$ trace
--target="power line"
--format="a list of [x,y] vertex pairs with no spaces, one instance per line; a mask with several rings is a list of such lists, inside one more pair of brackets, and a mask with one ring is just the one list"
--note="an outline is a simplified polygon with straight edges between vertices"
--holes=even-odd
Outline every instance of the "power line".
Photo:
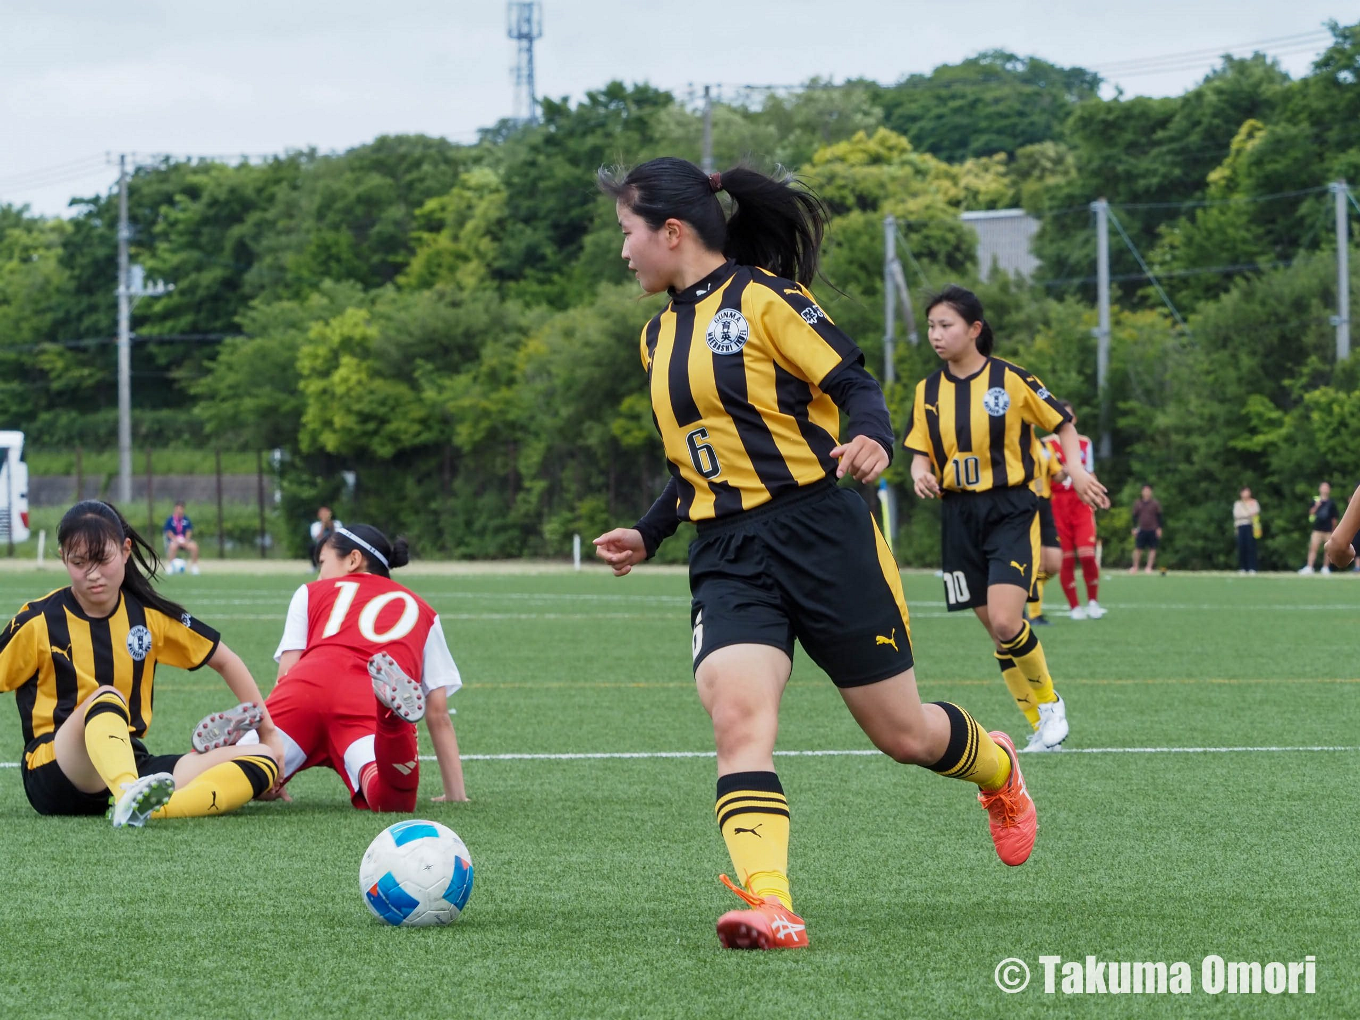
[[1254,203],[1296,197],[1328,191],[1329,187],[1324,185],[1316,187],[1256,196],[1237,196],[1225,199],[1201,200],[1191,200],[1180,202],[1111,203],[1111,208],[1132,209],[1182,208],[1206,207],[1247,202]]
[[1306,32],[1255,40],[1230,46],[1214,46],[1156,56],[1140,57],[1094,64],[1091,69],[1096,71],[1113,70],[1128,66],[1142,65],[1154,62],[1184,59],[1192,57],[1216,57],[1232,51],[1251,47],[1297,45],[1307,42],[1331,41],[1332,37],[1330,31],[1323,29],[1317,29]]
[[1123,227],[1113,210],[1109,210],[1109,219],[1115,226],[1125,243],[1152,284],[1180,326],[1188,332],[1188,328],[1182,316],[1145,261]]

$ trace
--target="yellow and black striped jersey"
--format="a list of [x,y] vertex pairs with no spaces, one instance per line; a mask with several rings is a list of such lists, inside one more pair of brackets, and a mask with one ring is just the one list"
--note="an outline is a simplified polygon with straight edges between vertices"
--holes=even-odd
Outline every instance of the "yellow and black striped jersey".
[[101,685],[115,686],[128,701],[131,734],[144,736],[152,718],[154,672],[157,663],[193,670],[207,663],[220,643],[219,633],[187,614],[176,620],[124,593],[114,613],[101,619],[87,616],[68,586],[24,605],[0,634],[0,692],[15,690],[25,743],[56,730],[83,700]]
[[653,414],[677,488],[677,518],[697,522],[750,510],[784,492],[827,479],[837,467],[829,452],[838,445],[840,411],[822,386],[846,364],[862,364],[862,355],[851,339],[838,329],[803,286],[759,269],[729,262],[685,291],[675,292],[669,305],[646,325],[641,336],[641,357],[648,376]]
[[988,357],[982,367],[968,378],[956,379],[944,366],[921,381],[916,387],[911,429],[903,444],[907,450],[928,456],[943,491],[972,492],[1030,485],[1035,476],[1035,427],[1052,432],[1072,417],[1033,374],[1000,358]]
[[1038,438],[1036,433],[1033,443],[1033,452],[1035,463],[1035,472],[1032,487],[1039,498],[1050,499],[1052,495],[1052,481],[1055,475],[1063,469],[1062,464],[1051,452],[1048,444]]

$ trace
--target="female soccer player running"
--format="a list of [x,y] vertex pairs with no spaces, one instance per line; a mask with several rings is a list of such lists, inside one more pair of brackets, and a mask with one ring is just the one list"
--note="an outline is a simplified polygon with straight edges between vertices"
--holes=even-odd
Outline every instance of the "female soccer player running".
[[[143,826],[148,818],[196,817],[232,811],[269,789],[276,779],[283,749],[257,686],[241,659],[222,642],[218,633],[157,592],[151,584],[158,562],[155,552],[110,504],[85,500],[70,508],[58,526],[58,543],[72,584],[24,605],[0,635],[0,691],[15,690],[25,743],[21,772],[25,794],[38,813],[53,815],[97,815],[110,809],[113,827]],[[258,727],[263,746],[250,749],[225,748],[202,754],[151,755],[142,741],[151,723],[155,668],[160,663],[192,670],[207,665],[218,672]]]
[[[716,818],[740,884],[720,879],[749,905],[719,917],[720,944],[730,948],[798,948],[809,944],[804,921],[793,913],[788,875],[789,807],[773,762],[780,701],[789,677],[795,638],[835,683],[854,718],[877,747],[895,759],[978,785],[997,851],[1008,865],[1027,860],[1038,828],[1036,814],[1007,735],[987,732],[963,709],[945,702],[922,705],[917,692],[906,609],[898,569],[861,496],[835,484],[844,475],[871,484],[889,463],[894,440],[884,398],[853,341],[837,328],[809,293],[827,213],[814,194],[744,167],[709,176],[686,160],[660,157],[623,174],[601,170],[600,188],[614,198],[624,237],[622,253],[646,293],[668,292],[672,300],[641,332],[641,356],[672,479],[652,508],[633,528],[616,529],[596,539],[597,552],[620,576],[648,558],[683,519],[697,523],[698,536],[690,549],[692,648],[698,696],[713,721],[718,767]],[[735,210],[727,219],[717,194],[726,190]],[[851,421],[844,441],[838,437],[842,409]]]
[[[462,686],[437,614],[423,599],[390,578],[390,570],[409,562],[405,539],[390,543],[379,529],[360,524],[335,527],[319,549],[319,580],[301,586],[292,598],[275,658],[279,664],[278,682],[265,703],[282,737],[283,784],[300,770],[325,765],[341,775],[356,809],[409,812],[415,809],[419,779],[416,722],[425,716],[443,780],[444,794],[434,800],[467,801],[455,731],[448,714],[447,697]],[[239,734],[250,727],[240,708],[206,717],[194,733],[195,746],[211,747],[240,737],[238,747],[258,739],[254,733]]]
[[1037,498],[1031,486],[1035,473],[1034,428],[1054,429],[1069,454],[1066,470],[1075,492],[1092,505],[1109,505],[1102,485],[1082,467],[1069,415],[1035,376],[1018,366],[992,356],[994,338],[975,293],[952,285],[927,301],[928,342],[946,364],[916,385],[912,425],[903,446],[914,455],[911,470],[916,494],[923,498],[942,497],[942,567],[948,611],[972,609],[993,638],[1003,679],[1033,729],[1027,750],[1056,750],[1069,733],[1064,703],[1054,690],[1043,650],[1023,612],[1034,581],[1040,546]]

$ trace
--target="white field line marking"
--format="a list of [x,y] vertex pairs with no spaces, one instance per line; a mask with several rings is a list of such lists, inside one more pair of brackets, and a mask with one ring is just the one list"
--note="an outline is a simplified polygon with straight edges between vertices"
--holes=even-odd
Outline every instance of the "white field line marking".
[[[1316,752],[1360,752],[1360,746],[1226,746],[1222,747],[1118,747],[1065,749],[1040,755],[1028,755],[1027,759],[1077,754],[1233,753]],[[668,752],[610,752],[465,754],[460,757],[465,761],[533,761],[714,758],[717,753],[709,751],[672,751]],[[845,757],[880,756],[882,752],[872,749],[849,749],[845,750],[775,750],[774,755],[786,757]],[[19,762],[0,762],[0,768],[18,768]],[[438,761],[434,755],[420,755],[420,761]]]

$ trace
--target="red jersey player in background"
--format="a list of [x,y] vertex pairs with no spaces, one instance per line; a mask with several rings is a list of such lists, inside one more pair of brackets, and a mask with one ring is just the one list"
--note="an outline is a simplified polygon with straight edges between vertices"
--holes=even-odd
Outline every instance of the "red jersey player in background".
[[[1096,558],[1096,526],[1093,509],[1082,501],[1073,488],[1070,477],[1052,484],[1052,508],[1062,552],[1060,583],[1068,602],[1072,620],[1099,619],[1106,613],[1098,602],[1099,569]],[[1087,472],[1094,474],[1094,449],[1091,439],[1083,434],[1079,438],[1082,461]],[[1080,561],[1088,602],[1084,610],[1079,604],[1075,576],[1075,564]],[[1055,437],[1049,435],[1044,441],[1059,464],[1065,464],[1063,452]],[[1072,421],[1076,423],[1076,414],[1069,400],[1060,402],[1072,415]]]
[[[436,612],[423,600],[390,577],[390,570],[409,561],[404,539],[391,544],[379,530],[367,525],[338,526],[319,548],[319,580],[301,586],[292,598],[278,650],[279,678],[265,705],[285,744],[282,776],[276,795],[297,771],[325,765],[342,776],[356,808],[377,811],[414,811],[419,780],[416,721],[425,716],[443,780],[444,794],[434,800],[465,801],[466,797],[456,737],[446,700],[462,683]],[[255,740],[248,705],[206,718],[194,732],[194,746],[207,748]]]

